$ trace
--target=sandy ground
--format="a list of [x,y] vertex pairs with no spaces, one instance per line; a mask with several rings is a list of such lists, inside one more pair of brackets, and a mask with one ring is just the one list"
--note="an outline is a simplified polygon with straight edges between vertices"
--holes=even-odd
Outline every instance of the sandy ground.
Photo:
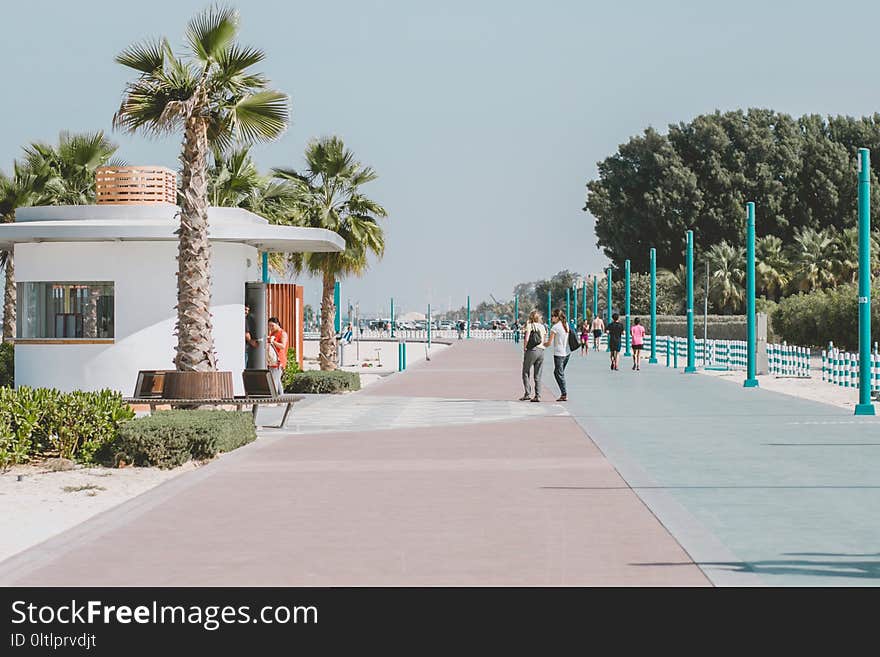
[[[853,410],[858,399],[858,391],[854,388],[843,388],[821,380],[821,372],[815,374],[810,378],[793,378],[777,377],[773,375],[761,375],[757,376],[760,388]],[[745,371],[706,371],[698,368],[699,373],[720,378],[742,386],[745,376]]]
[[40,465],[16,466],[0,474],[0,514],[4,528],[0,535],[0,561],[41,542],[99,513],[112,508],[174,477],[197,468],[197,464],[189,463],[172,470],[132,467],[119,469],[96,467],[53,472]]

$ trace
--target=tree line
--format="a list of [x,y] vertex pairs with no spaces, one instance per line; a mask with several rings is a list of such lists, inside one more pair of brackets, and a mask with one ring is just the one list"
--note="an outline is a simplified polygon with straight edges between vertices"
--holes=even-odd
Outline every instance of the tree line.
[[[838,232],[854,226],[857,218],[857,151],[861,146],[880,153],[880,114],[864,117],[806,115],[798,118],[768,109],[751,109],[700,115],[690,121],[670,125],[664,135],[651,127],[620,145],[616,153],[598,163],[598,178],[588,182],[585,210],[594,215],[597,244],[617,268],[629,257],[635,270],[647,270],[649,247],[657,247],[658,266],[673,270],[684,261],[683,235],[688,228],[694,230],[696,245],[710,246],[725,243],[736,249],[744,246],[746,201],[757,202],[757,236],[774,236],[788,245],[807,231],[820,232],[828,227]],[[876,217],[880,195],[876,172],[872,172],[872,216]]]

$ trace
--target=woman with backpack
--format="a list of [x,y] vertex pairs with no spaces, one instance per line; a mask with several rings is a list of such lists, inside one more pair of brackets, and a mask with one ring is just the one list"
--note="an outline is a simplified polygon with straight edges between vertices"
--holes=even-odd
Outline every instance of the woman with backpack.
[[[523,338],[524,354],[522,370],[522,378],[524,389],[524,394],[519,401],[526,401],[539,402],[541,389],[541,374],[543,363],[546,334],[546,329],[541,320],[540,313],[536,310],[532,310],[528,317],[528,321],[525,325]],[[530,374],[533,376],[535,392],[534,397],[531,396]]]

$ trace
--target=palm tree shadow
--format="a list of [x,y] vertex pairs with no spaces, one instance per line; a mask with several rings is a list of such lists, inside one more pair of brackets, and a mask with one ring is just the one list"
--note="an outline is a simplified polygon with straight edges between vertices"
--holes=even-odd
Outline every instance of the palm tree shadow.
[[828,557],[824,559],[788,559],[742,562],[699,562],[699,566],[717,567],[724,568],[733,572],[743,572],[768,575],[797,575],[815,577],[825,577],[880,580],[880,553],[867,554],[808,553],[787,553],[783,556],[800,557]]

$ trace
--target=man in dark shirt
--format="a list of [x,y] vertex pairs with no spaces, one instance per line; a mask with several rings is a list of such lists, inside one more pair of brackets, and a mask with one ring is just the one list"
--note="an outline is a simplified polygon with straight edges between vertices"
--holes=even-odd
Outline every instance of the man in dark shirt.
[[248,305],[245,305],[245,365],[246,369],[250,368],[251,358],[253,351],[258,345],[256,338],[256,323],[254,318],[250,313],[250,309]]
[[624,331],[623,325],[619,321],[619,316],[617,312],[612,315],[612,322],[607,326],[606,331],[608,334],[610,358],[611,362],[611,370],[619,370],[618,363],[621,342],[621,337]]

